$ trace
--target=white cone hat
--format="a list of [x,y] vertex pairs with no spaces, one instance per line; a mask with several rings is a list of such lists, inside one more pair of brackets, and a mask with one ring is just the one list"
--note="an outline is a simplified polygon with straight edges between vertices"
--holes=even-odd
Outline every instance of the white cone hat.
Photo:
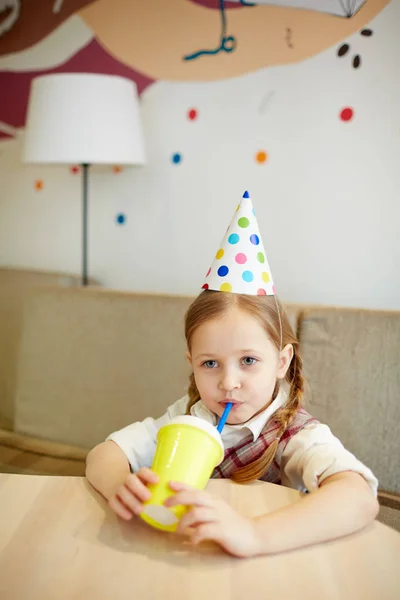
[[240,203],[204,281],[203,288],[225,292],[253,295],[275,295],[275,289],[265,250],[259,230],[255,214],[249,194],[246,190]]

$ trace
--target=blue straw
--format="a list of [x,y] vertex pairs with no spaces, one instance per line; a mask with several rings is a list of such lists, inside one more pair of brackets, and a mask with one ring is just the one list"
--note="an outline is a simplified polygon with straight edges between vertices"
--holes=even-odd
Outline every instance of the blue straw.
[[227,403],[224,411],[220,419],[217,428],[217,432],[221,433],[227,419],[230,411],[233,405],[234,404],[230,402],[228,403]]

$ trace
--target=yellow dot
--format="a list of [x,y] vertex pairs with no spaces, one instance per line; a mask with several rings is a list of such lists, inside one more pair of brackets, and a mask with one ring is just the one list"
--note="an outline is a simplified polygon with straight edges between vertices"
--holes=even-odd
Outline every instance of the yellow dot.
[[220,291],[227,292],[231,292],[232,290],[232,286],[228,283],[223,283],[220,287]]
[[268,283],[270,281],[270,277],[268,273],[267,272],[263,272],[262,274],[262,278],[264,282]]
[[216,259],[219,259],[223,257],[224,255],[224,251],[223,249],[219,249],[216,254]]
[[267,153],[264,151],[259,151],[256,155],[256,161],[261,164],[266,162],[268,157]]
[[239,209],[240,207],[240,205],[239,203],[236,209],[236,213]]

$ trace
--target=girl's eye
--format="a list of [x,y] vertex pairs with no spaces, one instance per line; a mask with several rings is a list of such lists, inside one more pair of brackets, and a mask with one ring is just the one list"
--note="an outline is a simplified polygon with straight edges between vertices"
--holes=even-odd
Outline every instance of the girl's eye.
[[217,361],[213,360],[208,360],[203,363],[203,367],[204,366],[209,369],[212,369],[216,367],[217,365]]
[[242,363],[246,366],[251,366],[255,364],[256,364],[257,360],[255,358],[251,357],[245,357],[242,359]]

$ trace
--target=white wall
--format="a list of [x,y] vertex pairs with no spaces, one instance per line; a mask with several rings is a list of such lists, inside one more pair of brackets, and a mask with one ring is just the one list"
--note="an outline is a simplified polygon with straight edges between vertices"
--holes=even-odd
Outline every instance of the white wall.
[[[362,68],[352,69],[350,56],[338,59],[335,47],[301,64],[265,69],[245,77],[213,83],[155,83],[142,94],[143,119],[149,164],[115,174],[111,168],[93,169],[90,184],[90,275],[100,278],[107,287],[189,294],[196,294],[244,189],[250,190],[279,295],[286,301],[400,309],[400,111],[399,42],[400,2],[393,1],[370,25],[374,32],[372,39],[354,35],[346,41],[362,56]],[[81,240],[81,210],[80,177],[70,173],[68,167],[23,167],[19,161],[19,141],[11,141],[0,144],[0,265],[5,265],[80,272]],[[338,115],[346,105],[355,109],[353,121],[343,123]],[[268,151],[269,160],[260,166],[253,157],[259,148]],[[192,106],[200,112],[196,121],[189,121],[185,115]],[[171,163],[171,155],[181,151],[184,160],[178,166]],[[117,225],[114,218],[120,211],[127,215],[126,225]],[[33,181],[42,178],[44,190],[34,191]],[[259,107],[270,96],[264,111]]]

